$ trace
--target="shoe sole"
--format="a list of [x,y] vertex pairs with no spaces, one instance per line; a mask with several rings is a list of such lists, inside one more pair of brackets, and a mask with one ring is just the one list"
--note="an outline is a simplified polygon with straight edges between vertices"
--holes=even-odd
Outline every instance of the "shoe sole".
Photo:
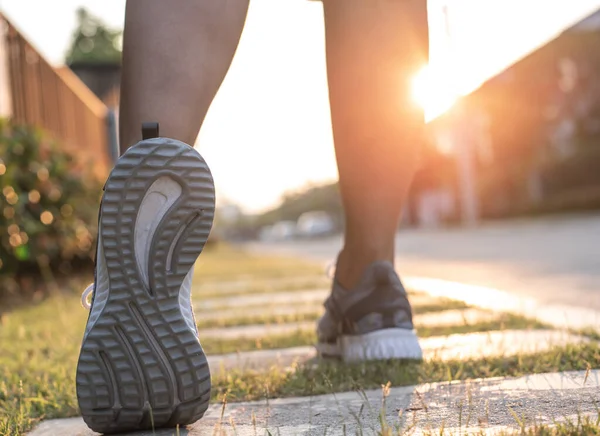
[[201,418],[208,407],[211,387],[208,363],[198,339],[189,295],[189,287],[195,262],[207,241],[213,220],[215,200],[213,180],[207,164],[193,148],[181,142],[164,138],[155,138],[142,141],[130,148],[118,161],[105,186],[99,222],[99,256],[103,256],[108,283],[103,288],[104,295],[95,295],[78,363],[76,377],[77,395],[83,419],[92,430],[103,433],[113,433],[190,424]]
[[316,347],[320,357],[339,358],[346,362],[356,362],[376,360],[403,359],[422,360],[422,351],[415,331],[398,328],[390,328],[376,331],[367,334],[350,336],[351,335],[340,336],[337,343],[318,343]]

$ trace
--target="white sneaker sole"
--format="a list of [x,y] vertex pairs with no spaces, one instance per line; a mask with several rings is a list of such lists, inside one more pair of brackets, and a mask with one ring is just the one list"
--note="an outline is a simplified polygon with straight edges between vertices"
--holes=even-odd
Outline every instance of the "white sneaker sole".
[[351,336],[350,335],[342,336],[338,339],[337,343],[318,343],[316,347],[319,354],[324,357],[333,357],[340,358],[345,362],[355,362],[377,360],[400,359],[413,359],[418,360],[422,359],[422,351],[415,331],[411,330],[396,328],[389,328],[376,331],[367,334]]
[[96,293],[80,354],[76,375],[77,395],[83,419],[92,430],[102,433],[112,433],[189,424],[201,418],[208,407],[211,385],[207,360],[196,334],[189,293],[193,267],[206,242],[213,222],[215,198],[212,176],[206,163],[194,149],[181,142],[164,138],[157,138],[142,141],[132,147],[119,159],[106,184],[100,211],[97,271],[103,277],[96,284]]

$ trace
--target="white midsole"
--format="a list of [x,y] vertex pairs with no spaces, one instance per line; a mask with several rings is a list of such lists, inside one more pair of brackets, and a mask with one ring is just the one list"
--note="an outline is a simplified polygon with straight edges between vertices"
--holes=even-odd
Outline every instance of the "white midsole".
[[182,193],[182,186],[170,177],[166,176],[162,176],[155,180],[146,192],[137,212],[136,222],[134,227],[135,253],[135,257],[139,271],[147,287],[149,287],[149,274],[148,267],[149,255],[153,248],[152,245],[154,236],[160,224],[171,207],[180,197]]
[[398,328],[388,328],[361,335],[345,335],[338,338],[337,343],[317,343],[317,349],[320,355],[324,356],[339,357],[346,362],[352,362],[370,360],[405,359],[422,359],[422,351],[415,331]]

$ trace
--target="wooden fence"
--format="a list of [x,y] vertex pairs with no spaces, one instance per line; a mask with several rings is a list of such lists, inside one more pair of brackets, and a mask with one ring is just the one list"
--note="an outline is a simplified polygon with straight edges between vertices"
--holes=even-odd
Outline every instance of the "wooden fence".
[[54,68],[32,47],[18,30],[0,12],[0,68],[4,68],[6,84],[0,83],[0,93],[4,93],[3,100],[6,107],[3,113],[15,122],[40,127],[70,151],[81,161],[93,161],[95,172],[101,177],[106,175],[110,165],[109,140],[109,133],[107,125],[107,107],[68,68],[58,69]]

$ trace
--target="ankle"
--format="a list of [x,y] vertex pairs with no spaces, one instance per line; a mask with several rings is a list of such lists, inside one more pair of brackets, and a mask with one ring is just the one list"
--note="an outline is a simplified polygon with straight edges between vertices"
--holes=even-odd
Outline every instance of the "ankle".
[[344,289],[350,290],[354,289],[359,283],[366,268],[374,262],[379,261],[387,261],[393,264],[394,260],[394,254],[393,247],[381,250],[355,249],[345,246],[338,256],[335,275],[336,279]]

